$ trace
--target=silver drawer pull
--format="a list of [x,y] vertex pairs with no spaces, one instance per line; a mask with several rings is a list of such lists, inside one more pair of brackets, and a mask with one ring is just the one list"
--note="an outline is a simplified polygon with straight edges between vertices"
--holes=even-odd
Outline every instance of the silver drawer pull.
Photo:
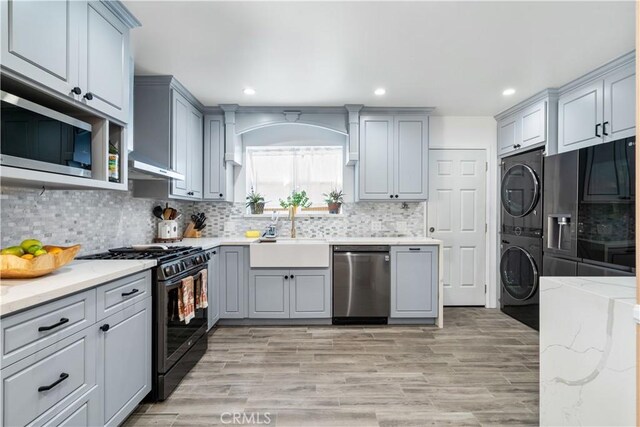
[[69,377],[69,374],[65,373],[61,373],[59,379],[47,386],[41,386],[38,388],[38,392],[42,392],[50,390],[65,380]]
[[42,326],[38,328],[38,331],[41,332],[50,330],[58,327],[69,322],[69,319],[67,318],[61,318],[60,321],[55,324],[48,326]]

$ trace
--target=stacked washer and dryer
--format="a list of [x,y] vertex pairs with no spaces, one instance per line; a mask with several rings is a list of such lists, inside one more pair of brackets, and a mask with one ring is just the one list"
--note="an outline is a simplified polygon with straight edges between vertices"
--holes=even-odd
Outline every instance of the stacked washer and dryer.
[[500,304],[503,312],[538,331],[539,327],[539,278],[542,272],[543,246],[543,187],[543,150],[539,149],[501,159],[501,203],[502,207],[501,224],[501,254],[499,268],[501,281]]

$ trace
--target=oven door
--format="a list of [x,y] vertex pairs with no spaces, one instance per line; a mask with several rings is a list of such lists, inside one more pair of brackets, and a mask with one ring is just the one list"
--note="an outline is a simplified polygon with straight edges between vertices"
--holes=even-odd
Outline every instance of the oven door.
[[189,349],[199,338],[206,333],[208,312],[206,308],[200,308],[194,307],[195,316],[188,322],[180,319],[178,303],[180,287],[184,278],[190,276],[194,277],[194,289],[198,288],[198,282],[206,288],[206,283],[202,283],[200,272],[206,269],[206,263],[187,271],[181,275],[166,281],[158,281],[156,292],[157,334],[156,340],[157,345],[156,354],[159,373],[166,373]]

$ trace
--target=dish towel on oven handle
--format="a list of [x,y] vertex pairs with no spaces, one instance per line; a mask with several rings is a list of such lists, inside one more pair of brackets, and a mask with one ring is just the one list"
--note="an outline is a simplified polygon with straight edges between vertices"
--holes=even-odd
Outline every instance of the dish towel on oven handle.
[[194,285],[194,280],[193,276],[190,276],[182,279],[181,284],[178,290],[178,305],[179,319],[187,324],[195,317],[195,308]]
[[196,309],[204,308],[208,308],[208,293],[207,295],[208,273],[206,268],[200,271],[198,279],[195,279],[200,283],[196,287]]

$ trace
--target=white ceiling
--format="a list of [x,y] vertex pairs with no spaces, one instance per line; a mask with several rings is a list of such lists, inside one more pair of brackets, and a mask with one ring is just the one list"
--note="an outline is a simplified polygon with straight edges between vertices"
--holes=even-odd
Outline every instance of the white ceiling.
[[[238,103],[242,105],[332,106],[354,103],[376,106],[434,106],[441,115],[492,115],[547,87],[557,87],[634,48],[634,2],[267,2],[125,1],[126,5],[144,25],[134,30],[132,36],[137,74],[174,74],[203,104]],[[381,98],[372,94],[376,87],[385,87],[388,93]],[[515,87],[516,94],[506,99],[501,92],[508,87]],[[255,87],[257,94],[249,97],[241,92],[246,86]]]

